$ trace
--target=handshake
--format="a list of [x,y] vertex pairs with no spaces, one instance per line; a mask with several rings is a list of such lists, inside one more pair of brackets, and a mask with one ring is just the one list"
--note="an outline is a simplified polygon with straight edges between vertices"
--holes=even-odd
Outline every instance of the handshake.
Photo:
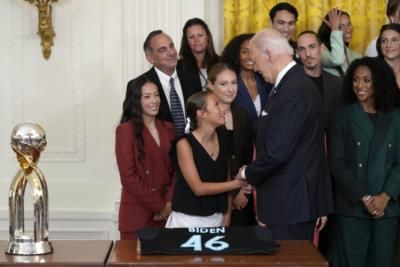
[[239,170],[235,177],[235,179],[240,179],[244,180],[246,179],[245,174],[245,168],[246,170],[247,165],[243,165]]
[[234,179],[242,183],[242,185],[240,188],[240,190],[236,195],[233,200],[233,204],[235,208],[235,209],[240,210],[246,207],[248,203],[248,199],[247,195],[251,194],[253,190],[253,187],[247,183],[245,175],[245,170],[247,166],[243,165],[239,170]]
[[236,187],[243,189],[247,194],[249,193],[247,189],[246,191],[246,188],[251,187],[246,180],[246,178],[244,174],[244,171],[246,167],[246,165],[243,165],[239,170],[237,174],[236,175],[234,180],[238,183],[238,186]]
[[385,192],[383,192],[377,195],[367,195],[363,197],[362,196],[362,201],[364,205],[364,206],[368,211],[375,219],[379,219],[383,217],[384,216],[384,212],[387,206],[390,199],[390,195],[389,197]]

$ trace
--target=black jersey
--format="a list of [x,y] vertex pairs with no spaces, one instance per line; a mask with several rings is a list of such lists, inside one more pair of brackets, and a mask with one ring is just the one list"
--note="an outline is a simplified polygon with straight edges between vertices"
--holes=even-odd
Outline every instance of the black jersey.
[[253,226],[251,227],[201,227],[168,229],[164,228],[146,228],[139,230],[138,234],[142,254],[176,254],[180,255],[195,254],[224,254],[228,255],[247,254],[271,254],[275,251],[277,247],[276,243],[272,240],[270,231],[267,227]]

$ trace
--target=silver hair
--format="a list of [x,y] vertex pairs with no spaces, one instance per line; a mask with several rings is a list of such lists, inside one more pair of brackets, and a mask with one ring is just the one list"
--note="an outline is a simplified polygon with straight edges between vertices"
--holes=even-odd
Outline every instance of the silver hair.
[[289,42],[276,31],[272,29],[268,28],[259,32],[252,38],[254,43],[259,50],[264,51],[268,48],[269,49],[273,48],[271,49],[277,54],[288,54],[292,56],[294,52],[293,48],[290,46]]

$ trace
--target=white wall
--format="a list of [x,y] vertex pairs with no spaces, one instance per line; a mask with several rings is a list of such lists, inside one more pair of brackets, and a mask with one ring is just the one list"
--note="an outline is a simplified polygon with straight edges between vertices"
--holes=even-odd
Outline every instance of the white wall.
[[[114,156],[114,131],[119,119],[127,81],[148,69],[142,49],[142,45],[147,33],[155,29],[161,29],[170,34],[179,48],[182,26],[188,18],[197,17],[204,18],[212,30],[217,50],[221,50],[223,39],[222,10],[222,0],[60,0],[53,4],[53,23],[56,34],[50,60],[44,60],[41,53],[40,40],[37,34],[37,8],[23,0],[1,0],[0,5],[0,110],[0,239],[8,239],[8,189],[11,181],[19,166],[9,145],[11,129],[18,123],[24,121],[36,121],[46,129],[48,145],[38,165],[45,175],[49,187],[50,205],[50,239],[117,239],[116,223],[120,184]],[[27,228],[31,228],[31,198],[27,197],[26,212]]]

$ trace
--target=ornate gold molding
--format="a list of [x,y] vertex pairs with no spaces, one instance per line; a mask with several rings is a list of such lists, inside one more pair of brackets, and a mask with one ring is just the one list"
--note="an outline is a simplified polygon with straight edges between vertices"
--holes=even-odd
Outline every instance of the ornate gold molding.
[[38,9],[38,30],[37,34],[40,36],[41,40],[42,51],[43,55],[46,60],[50,57],[51,53],[51,48],[54,44],[53,40],[56,34],[55,34],[52,23],[52,3],[59,1],[57,0],[24,0],[31,3],[35,4]]

